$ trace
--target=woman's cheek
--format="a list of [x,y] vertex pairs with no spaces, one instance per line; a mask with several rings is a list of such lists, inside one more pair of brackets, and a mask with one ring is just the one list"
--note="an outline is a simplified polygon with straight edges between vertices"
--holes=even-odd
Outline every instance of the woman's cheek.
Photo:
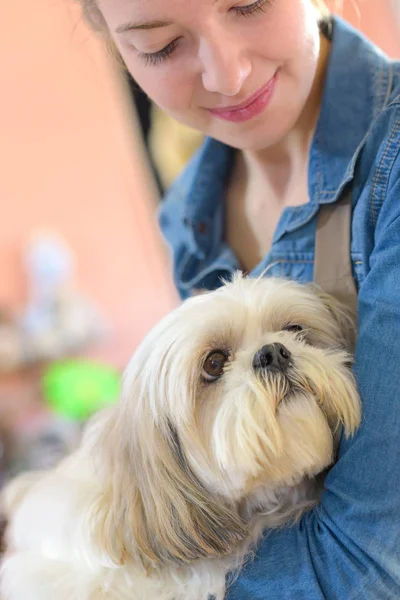
[[192,108],[192,103],[194,84],[191,77],[185,77],[180,70],[169,65],[159,65],[154,67],[150,66],[146,66],[136,70],[130,69],[132,75],[138,84],[151,99],[161,108],[169,112],[178,112]]
[[136,49],[127,45],[115,43],[125,63],[126,67],[134,80],[138,85],[154,102],[160,106],[173,102],[175,96],[180,96],[174,93],[176,77],[167,60],[165,64],[162,63],[156,66],[146,63],[144,59],[140,57]]

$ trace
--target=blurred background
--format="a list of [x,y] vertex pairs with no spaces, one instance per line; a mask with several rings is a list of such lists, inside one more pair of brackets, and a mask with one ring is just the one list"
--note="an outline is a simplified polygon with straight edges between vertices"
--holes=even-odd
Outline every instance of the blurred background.
[[[82,424],[96,407],[115,400],[119,393],[121,372],[137,345],[151,326],[178,302],[171,279],[168,253],[158,233],[155,213],[163,190],[168,187],[200,142],[202,137],[169,121],[152,106],[119,65],[113,61],[99,39],[87,29],[73,0],[6,0],[0,4],[0,209],[0,450],[3,478],[24,468],[48,466],[75,443]],[[392,57],[400,57],[400,9],[398,0],[345,0],[341,14],[367,35]]]

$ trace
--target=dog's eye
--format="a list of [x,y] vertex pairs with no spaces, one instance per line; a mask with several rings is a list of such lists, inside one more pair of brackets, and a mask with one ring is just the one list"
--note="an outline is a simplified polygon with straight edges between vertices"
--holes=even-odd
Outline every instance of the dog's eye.
[[283,330],[288,331],[294,333],[298,333],[302,331],[303,331],[303,327],[297,324],[291,324],[284,327],[283,326]]
[[205,360],[202,373],[203,378],[207,381],[213,381],[222,375],[225,364],[228,359],[228,355],[226,352],[219,350],[215,350],[210,353]]

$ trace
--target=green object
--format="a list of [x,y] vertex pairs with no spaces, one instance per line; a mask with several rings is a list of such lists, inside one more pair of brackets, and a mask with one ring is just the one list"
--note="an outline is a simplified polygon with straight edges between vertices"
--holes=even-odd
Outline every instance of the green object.
[[114,403],[120,394],[121,384],[120,374],[110,366],[97,362],[74,360],[53,363],[42,376],[42,389],[45,400],[52,410],[58,414],[72,420],[84,421],[95,412],[107,405]]

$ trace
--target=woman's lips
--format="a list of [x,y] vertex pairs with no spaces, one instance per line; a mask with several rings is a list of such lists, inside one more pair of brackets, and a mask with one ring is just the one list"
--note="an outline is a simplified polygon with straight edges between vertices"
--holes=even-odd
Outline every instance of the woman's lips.
[[234,122],[243,122],[253,118],[263,112],[269,104],[272,98],[276,85],[278,75],[277,71],[272,78],[249,98],[238,105],[219,108],[207,109],[215,116],[221,119]]

